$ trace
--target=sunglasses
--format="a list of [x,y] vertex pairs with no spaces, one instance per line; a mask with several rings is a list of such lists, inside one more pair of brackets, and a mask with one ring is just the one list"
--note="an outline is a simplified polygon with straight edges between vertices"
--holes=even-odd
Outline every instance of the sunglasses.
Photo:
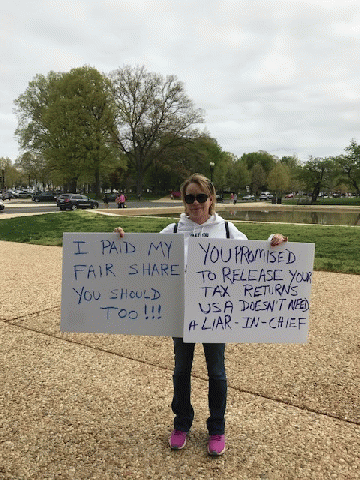
[[186,204],[193,204],[197,199],[197,202],[201,204],[206,202],[208,198],[208,195],[204,193],[200,193],[202,194],[193,195],[195,194],[189,194],[185,195],[184,199]]

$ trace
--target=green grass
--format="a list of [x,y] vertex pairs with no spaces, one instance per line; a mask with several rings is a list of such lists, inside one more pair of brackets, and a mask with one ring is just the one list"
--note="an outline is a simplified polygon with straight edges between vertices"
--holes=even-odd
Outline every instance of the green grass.
[[[158,232],[168,224],[175,220],[168,218],[140,217],[117,217],[107,216],[87,211],[72,211],[66,212],[29,216],[0,220],[0,240],[45,245],[62,245],[63,232],[112,232],[115,227],[120,225],[128,232]],[[295,242],[316,243],[315,264],[315,269],[320,270],[356,274],[360,274],[360,257],[359,253],[360,237],[360,227],[305,225],[234,222],[237,226],[250,240],[265,239],[272,233],[281,233],[289,237],[289,241]]]
[[0,221],[0,240],[25,243],[30,243],[44,245],[62,245],[62,237],[64,232],[110,232],[116,227],[120,225],[128,232],[157,232],[166,226],[170,222],[166,218],[152,219],[129,217],[112,217],[86,211],[74,211],[28,216],[21,216],[10,219],[5,219]]

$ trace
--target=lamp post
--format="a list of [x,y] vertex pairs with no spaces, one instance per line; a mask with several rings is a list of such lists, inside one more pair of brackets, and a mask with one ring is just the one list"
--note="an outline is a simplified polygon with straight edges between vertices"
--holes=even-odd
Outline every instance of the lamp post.
[[212,183],[213,181],[213,173],[215,165],[215,163],[214,162],[210,162],[209,164],[210,168],[210,179]]

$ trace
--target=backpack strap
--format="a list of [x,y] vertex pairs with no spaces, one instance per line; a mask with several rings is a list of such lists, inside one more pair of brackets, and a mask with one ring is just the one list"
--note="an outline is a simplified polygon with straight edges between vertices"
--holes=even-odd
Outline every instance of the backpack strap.
[[228,221],[225,221],[225,222],[226,238],[230,238],[230,234],[229,229]]
[[176,222],[174,225],[174,232],[172,233],[177,233],[178,228],[178,224]]

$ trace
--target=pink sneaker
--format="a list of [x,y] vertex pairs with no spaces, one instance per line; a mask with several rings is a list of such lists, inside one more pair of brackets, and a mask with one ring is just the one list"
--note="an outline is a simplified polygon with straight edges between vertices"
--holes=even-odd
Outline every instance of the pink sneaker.
[[218,456],[222,455],[225,451],[225,435],[210,435],[208,443],[208,451],[209,455],[214,456]]
[[169,439],[169,442],[171,449],[175,450],[179,450],[185,447],[186,443],[186,440],[187,432],[180,431],[175,429],[176,430],[173,430]]

